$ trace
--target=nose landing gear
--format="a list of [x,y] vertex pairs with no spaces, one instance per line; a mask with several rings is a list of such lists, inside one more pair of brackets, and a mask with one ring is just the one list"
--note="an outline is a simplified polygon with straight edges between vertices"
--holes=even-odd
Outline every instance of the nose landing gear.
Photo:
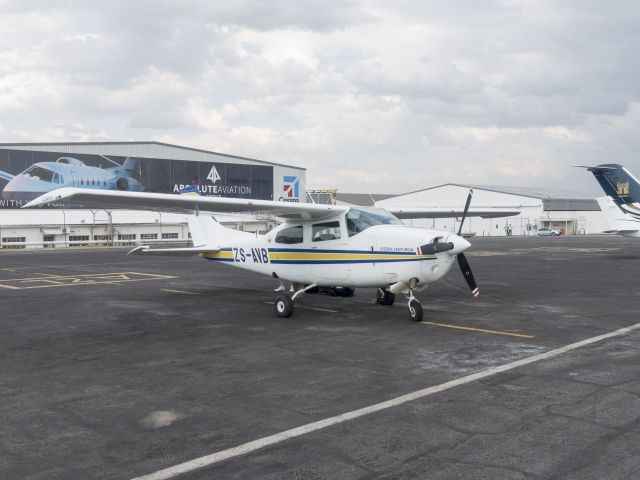
[[411,320],[418,322],[422,321],[423,315],[423,310],[421,304],[413,295],[411,291],[407,296],[409,297],[408,304],[409,316]]
[[417,279],[411,279],[409,284],[409,288],[406,294],[408,300],[408,304],[409,316],[411,320],[418,322],[422,321],[423,315],[423,310],[421,305],[417,298],[413,295],[413,290],[416,286],[418,282]]

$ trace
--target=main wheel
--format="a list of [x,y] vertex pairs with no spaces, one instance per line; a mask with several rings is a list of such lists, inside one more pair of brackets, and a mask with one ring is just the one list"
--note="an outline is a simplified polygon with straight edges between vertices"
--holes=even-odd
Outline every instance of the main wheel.
[[394,303],[395,299],[395,294],[387,290],[382,289],[378,289],[376,293],[376,302],[382,305],[391,305]]
[[421,304],[415,298],[409,301],[408,307],[410,319],[417,322],[421,321],[423,317],[423,310]]
[[293,312],[294,308],[294,302],[289,294],[280,294],[275,297],[274,304],[274,308],[276,316],[283,318],[287,318],[291,316]]

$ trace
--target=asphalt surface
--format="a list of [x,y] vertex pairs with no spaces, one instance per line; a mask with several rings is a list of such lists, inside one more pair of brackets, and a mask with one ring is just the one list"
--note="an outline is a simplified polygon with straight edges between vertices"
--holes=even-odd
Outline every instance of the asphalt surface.
[[[425,309],[424,323],[410,322],[404,300],[388,308],[372,303],[375,291],[360,288],[352,299],[308,294],[290,319],[275,318],[272,311],[274,280],[199,259],[126,257],[121,249],[33,251],[0,250],[0,479],[131,479],[266,437],[545,352],[638,323],[640,241],[606,236],[557,238],[476,238],[467,255],[482,293],[474,300],[457,270],[418,295]],[[172,477],[180,479],[496,479],[637,479],[640,463],[640,329],[611,338],[320,429]]]

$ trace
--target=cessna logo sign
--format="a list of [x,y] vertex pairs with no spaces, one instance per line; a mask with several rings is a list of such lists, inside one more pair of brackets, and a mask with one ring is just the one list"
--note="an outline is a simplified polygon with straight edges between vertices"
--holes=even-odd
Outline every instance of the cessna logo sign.
[[283,195],[279,199],[280,201],[293,202],[300,202],[299,186],[300,178],[296,176],[292,176],[284,175],[283,178]]

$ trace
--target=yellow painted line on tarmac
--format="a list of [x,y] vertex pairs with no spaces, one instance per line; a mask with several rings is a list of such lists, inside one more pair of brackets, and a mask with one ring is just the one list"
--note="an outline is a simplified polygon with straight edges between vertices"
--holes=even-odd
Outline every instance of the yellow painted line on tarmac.
[[461,326],[457,325],[437,323],[433,322],[425,321],[420,322],[423,324],[446,328],[483,333],[506,336],[510,336],[520,338],[531,339],[535,338],[534,336],[502,331],[498,331],[478,328]]
[[[297,308],[316,311],[332,313],[338,313],[338,311],[336,310],[317,307],[311,307],[299,305],[296,305],[295,308]],[[267,304],[274,305],[274,302],[269,301],[267,301],[263,303]]]
[[184,291],[171,289],[160,289],[161,291],[175,293],[185,294],[189,295],[202,296],[206,296],[206,294],[201,293]]

